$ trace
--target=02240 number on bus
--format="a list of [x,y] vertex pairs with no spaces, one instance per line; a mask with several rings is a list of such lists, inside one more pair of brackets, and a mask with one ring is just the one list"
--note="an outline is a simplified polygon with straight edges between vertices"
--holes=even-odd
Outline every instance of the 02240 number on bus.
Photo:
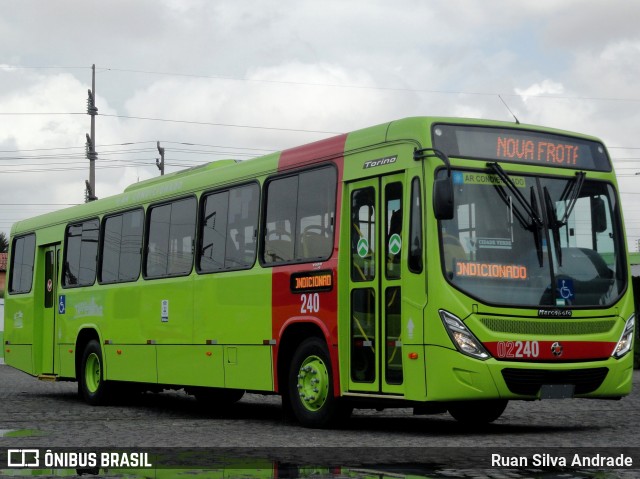
[[538,358],[540,350],[538,341],[501,341],[497,343],[497,353],[499,358]]

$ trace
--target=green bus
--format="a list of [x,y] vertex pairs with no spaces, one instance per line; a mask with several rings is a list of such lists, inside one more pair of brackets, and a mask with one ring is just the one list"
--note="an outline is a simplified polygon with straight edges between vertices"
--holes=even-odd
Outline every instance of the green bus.
[[419,117],[398,120],[242,162],[224,160],[137,183],[114,196],[16,223],[12,228],[5,313],[5,363],[41,379],[77,381],[80,396],[90,404],[103,404],[116,393],[139,388],[183,388],[208,407],[221,407],[240,399],[246,391],[282,395],[284,409],[306,427],[327,427],[348,416],[354,407],[413,407],[416,413],[449,413],[460,422],[485,423],[499,418],[509,401],[571,397],[618,399],[631,392],[633,364],[634,310],[620,202],[611,161],[601,141],[588,136],[527,125],[467,119]]

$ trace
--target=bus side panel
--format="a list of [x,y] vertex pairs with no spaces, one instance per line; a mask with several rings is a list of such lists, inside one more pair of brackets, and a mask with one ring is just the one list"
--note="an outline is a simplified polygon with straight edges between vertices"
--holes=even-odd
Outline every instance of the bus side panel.
[[55,363],[58,365],[58,372],[59,376],[63,378],[76,378],[75,363],[75,344],[60,344],[58,347],[58,352],[59,362]]
[[132,381],[150,383],[157,383],[156,358],[156,345],[104,345],[104,362],[106,366],[106,379],[111,380]]
[[4,349],[5,363],[18,369],[30,374],[35,374],[32,355],[33,353],[32,349],[34,332],[34,317],[33,292],[28,294],[12,295],[6,297],[5,302],[5,320]]
[[158,345],[157,350],[158,374],[158,384],[178,384],[190,386],[224,387],[223,350],[222,346],[212,345]]
[[272,339],[271,324],[271,271],[256,267],[247,271],[235,271],[198,275],[194,281],[194,344],[205,344],[210,341],[216,344],[239,344],[262,345],[265,340]]
[[[250,270],[196,275],[194,282],[194,345],[203,345],[198,361],[214,360],[220,362],[209,372],[200,374],[198,385],[207,386],[221,386],[254,390],[273,391],[273,372],[271,354],[272,345],[267,345],[273,337],[271,330],[271,271],[256,266]],[[214,350],[211,346],[205,347],[207,343],[220,346]],[[212,350],[212,357],[208,358],[205,353]],[[191,364],[184,368],[193,368]],[[210,378],[207,374],[215,375]],[[219,372],[218,367],[224,370]]]
[[172,278],[147,280],[138,290],[141,298],[140,305],[140,317],[135,319],[141,324],[142,337],[138,337],[143,343],[154,341],[158,344],[191,344],[193,339],[193,280],[192,275]]
[[263,346],[226,346],[224,355],[225,387],[230,388],[269,391],[274,391],[273,379],[272,360],[272,347],[268,345]]
[[5,345],[5,363],[15,368],[30,374],[34,374],[32,355],[32,345],[25,344],[17,345]]

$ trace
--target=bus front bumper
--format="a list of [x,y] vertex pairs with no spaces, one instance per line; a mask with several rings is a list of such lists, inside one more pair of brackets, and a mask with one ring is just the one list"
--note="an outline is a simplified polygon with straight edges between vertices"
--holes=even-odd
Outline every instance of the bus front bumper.
[[427,401],[440,401],[486,399],[539,399],[573,397],[594,398],[619,398],[630,393],[632,384],[633,366],[633,354],[628,354],[620,359],[608,358],[607,360],[559,363],[526,361],[499,361],[492,358],[484,361],[472,358],[452,349],[429,345],[425,346],[427,391]]

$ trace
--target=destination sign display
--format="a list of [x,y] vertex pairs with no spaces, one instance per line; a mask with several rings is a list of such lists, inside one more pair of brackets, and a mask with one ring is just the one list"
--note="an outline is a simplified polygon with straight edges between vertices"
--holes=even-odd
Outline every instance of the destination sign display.
[[320,270],[322,271],[302,272],[291,274],[290,284],[291,292],[294,293],[313,292],[330,291],[333,289],[333,274],[331,270]]
[[548,133],[506,128],[499,128],[480,126],[436,124],[433,128],[433,143],[435,148],[444,152],[448,156],[489,161],[512,162],[584,170],[611,171],[610,161],[602,144],[590,140]]

